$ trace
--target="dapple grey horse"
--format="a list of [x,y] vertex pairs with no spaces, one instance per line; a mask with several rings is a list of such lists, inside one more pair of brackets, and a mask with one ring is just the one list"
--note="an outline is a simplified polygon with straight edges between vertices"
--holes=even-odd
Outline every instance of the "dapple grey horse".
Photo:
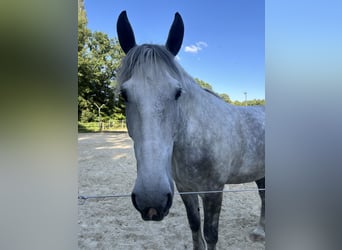
[[[239,107],[228,104],[212,93],[201,88],[184,70],[176,61],[175,57],[181,48],[184,32],[184,25],[180,14],[176,12],[165,46],[148,44],[137,45],[133,30],[127,17],[126,11],[122,11],[117,22],[118,41],[126,55],[122,62],[118,77],[121,94],[125,101],[128,132],[134,143],[134,150],[137,163],[137,177],[131,197],[134,207],[141,213],[142,219],[160,221],[167,215],[171,206],[174,193],[173,180],[179,192],[198,191],[223,190],[225,184],[235,184],[255,181],[259,189],[265,189],[264,107]],[[198,194],[181,194],[186,210],[192,234],[194,249],[215,249],[218,238],[218,226],[223,192],[218,193],[203,193],[199,195],[202,199],[204,211],[204,225],[203,229],[204,239],[202,235]],[[259,190],[262,203],[260,220],[258,225],[251,235],[256,239],[264,239],[265,219],[265,191]]]

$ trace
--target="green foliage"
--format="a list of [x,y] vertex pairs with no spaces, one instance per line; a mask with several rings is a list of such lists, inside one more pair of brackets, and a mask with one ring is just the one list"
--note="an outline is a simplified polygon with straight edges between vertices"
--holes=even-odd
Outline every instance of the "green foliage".
[[198,85],[199,85],[203,88],[208,89],[212,91],[213,91],[213,90],[212,86],[208,83],[204,81],[197,78],[194,78],[194,79]]
[[116,114],[121,118],[124,114],[124,107],[123,103],[118,96],[116,89],[116,76],[121,60],[125,56],[120,47],[117,39],[110,39],[107,34],[100,32],[91,32],[87,27],[87,21],[86,14],[83,8],[79,8],[78,19],[78,92],[78,120],[83,122],[92,121],[96,121],[99,119],[97,106],[103,105],[101,109],[101,116],[104,121],[108,120]]
[[265,105],[265,100],[263,99],[255,99],[251,100],[247,100],[247,102],[243,101],[243,102],[238,101],[234,101],[233,104],[237,106],[248,106],[261,105]]
[[78,52],[82,52],[83,51],[86,44],[86,42],[91,33],[89,29],[87,27],[87,20],[86,16],[85,11],[84,9],[79,9],[78,16]]
[[204,81],[197,78],[194,78],[194,79],[198,85],[199,85],[203,88],[208,89],[213,92],[217,94],[220,97],[226,102],[237,106],[246,106],[261,105],[265,105],[265,100],[263,99],[259,99],[247,100],[247,102],[243,101],[241,102],[237,100],[233,101],[230,98],[228,94],[224,93],[217,93],[215,92],[210,84]]
[[218,95],[224,100],[224,101],[228,103],[232,103],[232,102],[228,94],[224,93]]
[[111,121],[104,122],[98,123],[100,122],[78,122],[78,131],[81,132],[100,132],[119,131],[127,131],[126,123],[125,120],[109,120]]

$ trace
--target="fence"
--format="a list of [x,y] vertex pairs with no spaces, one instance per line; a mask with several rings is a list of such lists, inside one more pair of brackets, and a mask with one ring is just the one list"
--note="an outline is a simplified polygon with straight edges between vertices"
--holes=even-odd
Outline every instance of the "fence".
[[[241,189],[225,190],[227,189],[221,190],[208,191],[188,192],[175,192],[175,195],[184,195],[201,194],[220,193],[226,193],[230,192],[231,193],[244,192],[248,192],[265,191],[265,188],[243,188],[245,189]],[[86,200],[100,200],[116,198],[130,198],[132,194],[128,193],[125,193],[127,194],[117,194],[97,195],[78,195],[79,205],[83,205],[84,204]]]
[[127,131],[126,122],[125,120],[111,120],[113,121],[101,122],[90,122],[86,123],[78,122],[78,131],[81,132],[101,132],[120,131]]

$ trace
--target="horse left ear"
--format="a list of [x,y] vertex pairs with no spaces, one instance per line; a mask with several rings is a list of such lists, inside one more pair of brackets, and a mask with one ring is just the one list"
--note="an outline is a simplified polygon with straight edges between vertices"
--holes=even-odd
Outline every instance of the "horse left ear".
[[182,44],[184,33],[184,26],[183,21],[181,15],[177,12],[175,15],[174,20],[171,27],[169,32],[167,41],[165,47],[175,56],[176,56],[180,49]]

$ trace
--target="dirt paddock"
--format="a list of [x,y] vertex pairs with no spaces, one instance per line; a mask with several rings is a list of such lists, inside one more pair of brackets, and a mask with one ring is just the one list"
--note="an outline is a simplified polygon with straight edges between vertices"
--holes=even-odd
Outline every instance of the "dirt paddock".
[[[79,237],[78,244],[80,249],[188,249],[192,249],[191,232],[187,220],[184,206],[179,195],[175,195],[169,215],[162,222],[146,222],[142,220],[140,215],[133,206],[129,197],[116,198],[97,200],[88,200],[79,203]],[[80,133],[78,137],[79,190],[79,195],[129,194],[133,187],[136,176],[136,168],[132,141],[126,133]],[[257,192],[239,192],[237,193],[225,193],[220,217],[218,249],[246,250],[251,249],[265,249],[264,243],[250,241],[248,235],[257,224],[260,210],[260,200]],[[255,183],[231,185],[226,189],[256,188]]]

